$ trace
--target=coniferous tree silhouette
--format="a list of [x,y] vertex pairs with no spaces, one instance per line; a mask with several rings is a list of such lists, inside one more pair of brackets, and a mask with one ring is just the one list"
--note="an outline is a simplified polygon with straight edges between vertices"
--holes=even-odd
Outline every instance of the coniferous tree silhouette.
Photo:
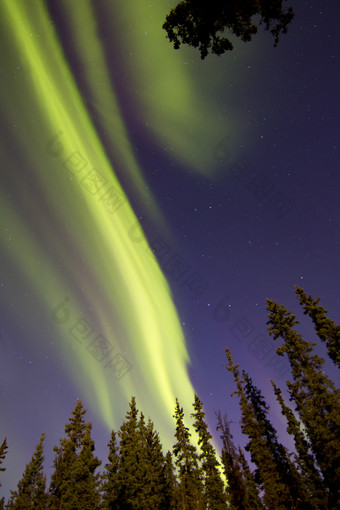
[[336,325],[333,321],[326,316],[327,311],[324,307],[319,306],[320,298],[314,299],[309,295],[308,297],[304,290],[297,286],[296,289],[296,295],[300,303],[304,310],[304,314],[309,316],[313,320],[315,331],[322,342],[325,342],[327,347],[329,356],[336,365],[340,368],[340,325]]
[[195,446],[190,441],[191,435],[188,428],[184,423],[184,411],[180,406],[177,398],[174,417],[176,421],[176,426],[175,437],[177,440],[173,447],[173,451],[175,459],[175,465],[178,470],[179,486],[178,484],[177,495],[178,508],[182,510],[199,510],[205,508],[204,501],[204,487],[202,479],[202,472],[199,463],[199,457]]
[[245,510],[263,510],[264,508],[259,496],[258,490],[245,458],[240,448],[237,454],[229,424],[226,416],[222,417],[221,412],[217,412],[218,423],[217,430],[220,430],[222,442],[222,449],[221,458],[223,465],[226,478],[228,482],[228,498],[232,509],[236,510],[240,509]]
[[193,425],[198,435],[198,444],[201,450],[201,454],[199,456],[204,477],[204,489],[205,503],[206,507],[212,510],[218,510],[227,508],[226,499],[227,501],[226,494],[224,490],[224,483],[222,480],[218,469],[219,463],[217,459],[215,450],[211,443],[212,438],[205,420],[205,414],[203,410],[203,405],[196,393],[193,406],[196,411],[191,415],[195,420]]
[[47,501],[46,486],[46,477],[43,473],[43,463],[44,459],[43,452],[43,444],[45,437],[42,433],[40,440],[30,461],[26,466],[22,479],[18,482],[17,491],[11,491],[11,496],[6,506],[7,509],[12,510],[27,510],[31,509],[40,510],[45,510]]
[[130,408],[126,415],[126,419],[121,426],[118,433],[120,448],[119,461],[117,475],[117,508],[135,508],[139,505],[145,479],[144,478],[146,469],[145,462],[145,454],[143,446],[143,438],[140,430],[139,415],[139,411],[136,406],[136,402],[135,397],[132,397],[129,406]]
[[247,461],[243,452],[239,446],[238,451],[239,466],[241,466],[246,487],[245,501],[247,508],[255,510],[263,510],[264,506],[260,498],[259,493],[258,487],[254,479],[253,474],[250,469]]
[[[280,502],[282,502],[283,506],[289,508],[291,505],[297,507],[301,506],[302,501],[304,510],[310,510],[315,507],[313,506],[308,493],[306,485],[295,464],[291,460],[288,450],[279,442],[276,430],[275,430],[268,417],[269,406],[266,403],[260,391],[256,388],[248,374],[243,372],[243,377],[245,394],[252,406],[255,418],[262,435],[266,442],[266,447],[270,453],[275,464],[275,467],[278,473],[281,484],[278,488],[280,491]],[[258,466],[259,479],[263,478],[261,473],[265,470],[265,466]]]
[[159,438],[159,434],[155,431],[153,423],[150,418],[146,424],[147,425],[141,424],[141,431],[144,441],[145,454],[144,458],[146,471],[144,477],[145,482],[142,494],[143,501],[145,502],[145,508],[166,508],[166,488],[165,465],[165,458],[162,451],[162,446]]
[[[256,465],[255,480],[263,491],[263,502],[270,508],[274,508],[278,510],[285,510],[296,504],[301,500],[300,496],[307,497],[299,484],[300,480],[294,465],[290,462],[287,450],[278,441],[276,432],[267,418],[268,408],[262,396],[244,371],[241,376],[238,369],[238,365],[234,364],[230,351],[226,348],[226,352],[229,363],[226,367],[233,374],[240,403],[242,418],[242,432],[250,438],[245,448],[250,453],[252,462]],[[291,493],[293,487],[286,482],[292,478],[299,489],[297,495],[295,491]]]
[[108,456],[108,462],[105,466],[105,471],[102,477],[102,484],[101,488],[102,492],[102,506],[103,510],[114,510],[117,506],[118,493],[117,488],[117,476],[119,465],[119,447],[117,444],[117,438],[113,429],[111,432],[111,438],[108,444],[109,451]]
[[[174,417],[176,421],[175,437],[177,441],[173,447],[175,470],[170,451],[164,456],[160,439],[150,418],[146,422],[143,413],[138,410],[133,396],[126,417],[117,434],[112,430],[107,464],[99,486],[99,475],[94,473],[101,463],[94,455],[94,443],[91,437],[91,423],[85,423],[85,409],[79,400],[65,428],[66,435],[54,449],[56,453],[49,491],[45,491],[46,480],[43,471],[43,435],[15,490],[6,505],[6,509],[71,510],[153,509],[208,510],[227,508],[231,510],[309,510],[338,509],[340,502],[339,482],[340,468],[340,392],[323,370],[324,359],[313,353],[314,344],[305,340],[293,329],[297,322],[295,316],[274,301],[268,300],[268,332],[276,340],[280,337],[284,343],[276,350],[279,356],[287,355],[291,368],[292,380],[287,380],[288,394],[295,407],[293,411],[285,401],[281,389],[272,381],[275,396],[287,421],[287,431],[295,442],[295,451],[293,455],[279,442],[278,435],[269,418],[269,407],[247,373],[234,364],[230,351],[226,349],[228,360],[227,369],[233,374],[241,410],[241,430],[248,437],[247,450],[255,467],[251,470],[241,447],[236,450],[227,418],[217,414],[222,443],[221,461],[228,483],[227,494],[218,470],[218,460],[206,422],[202,403],[196,394],[194,400],[193,425],[197,433],[199,452],[191,442],[191,436],[184,422],[184,413],[177,399]],[[325,316],[326,310],[298,287],[296,293],[305,314],[311,317],[321,341],[325,342],[331,359],[337,361],[333,354],[337,348],[339,326]],[[7,451],[6,438],[0,446],[0,473],[6,469],[1,467]],[[0,501],[0,510],[5,506],[3,497]]]
[[167,510],[175,510],[177,507],[178,509],[176,497],[178,486],[177,480],[174,471],[174,467],[172,459],[172,455],[170,451],[167,451],[165,458],[164,470],[165,480],[165,499],[166,503],[165,508]]
[[[6,456],[7,450],[8,450],[7,439],[5,438],[0,446],[0,466],[2,465],[4,460]],[[2,510],[3,509],[5,500],[3,496],[0,500],[0,510]],[[0,472],[4,472],[6,469],[7,468],[0,467]],[[0,488],[1,486],[1,481],[0,483]]]
[[229,502],[233,510],[240,508],[248,510],[245,501],[246,490],[245,481],[242,475],[242,472],[240,467],[228,421],[226,416],[222,417],[220,410],[217,414],[217,422],[218,420],[217,428],[220,432],[220,436],[222,440],[222,448],[221,459],[224,471],[228,484],[227,490]]
[[267,308],[269,312],[267,324],[269,333],[275,340],[282,337],[283,343],[277,350],[277,354],[282,355],[286,354],[291,365],[292,381],[287,381],[288,391],[291,399],[295,404],[295,408],[306,431],[312,452],[323,477],[323,481],[329,492],[329,509],[335,509],[340,503],[340,391],[323,371],[324,360],[313,352],[314,344],[303,339],[301,334],[296,333],[294,326],[298,324],[295,316],[284,307],[273,301],[267,299]]
[[54,472],[52,473],[49,491],[48,509],[53,509],[62,508],[66,510],[94,510],[99,508],[100,499],[99,488],[99,475],[94,473],[101,463],[94,455],[94,443],[91,437],[91,423],[85,423],[84,416],[86,412],[81,401],[78,400],[74,410],[69,421],[65,426],[66,437],[60,440],[60,446],[53,447],[56,454],[54,461]]
[[288,426],[286,431],[294,437],[295,447],[296,451],[295,458],[299,471],[304,479],[309,496],[315,503],[317,508],[328,508],[328,496],[326,488],[324,486],[320,473],[315,464],[315,460],[310,450],[310,444],[306,435],[303,431],[301,424],[290,407],[286,405],[282,396],[282,390],[271,380],[277,400],[281,407],[281,414],[286,417]]

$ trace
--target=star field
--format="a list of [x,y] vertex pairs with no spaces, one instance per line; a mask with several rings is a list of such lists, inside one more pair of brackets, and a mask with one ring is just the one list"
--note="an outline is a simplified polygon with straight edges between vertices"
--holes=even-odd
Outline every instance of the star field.
[[[174,443],[169,430],[173,409],[165,419],[174,392],[190,414],[190,395],[194,389],[203,401],[211,430],[215,434],[215,411],[228,411],[236,441],[243,441],[236,429],[239,418],[232,380],[223,365],[227,345],[239,365],[248,371],[273,407],[274,425],[285,435],[279,410],[275,407],[270,379],[283,386],[289,366],[275,356],[275,348],[266,332],[265,298],[276,300],[297,314],[306,337],[315,339],[314,330],[299,311],[293,288],[297,284],[315,297],[319,296],[330,317],[338,324],[340,299],[339,126],[340,107],[339,86],[340,31],[335,0],[321,7],[314,1],[294,4],[295,18],[275,49],[268,34],[262,31],[248,44],[237,42],[233,53],[203,61],[192,47],[174,51],[160,28],[170,3],[161,6],[120,0],[113,5],[106,0],[77,16],[78,1],[72,6],[47,2],[47,12],[39,5],[30,15],[20,0],[18,14],[5,1],[1,7],[2,43],[0,94],[3,100],[0,140],[2,157],[0,294],[1,298],[1,410],[1,434],[8,437],[9,449],[1,484],[5,496],[15,487],[42,431],[46,433],[46,466],[51,466],[55,446],[77,398],[83,401],[92,424],[98,457],[104,461],[110,428],[120,426],[131,395],[137,393],[137,404],[160,426],[166,444]],[[30,31],[20,39],[9,28],[20,20],[19,11],[28,18]],[[334,377],[333,368],[328,362],[325,369]],[[118,358],[121,372],[112,371]],[[32,42],[23,50],[24,39]]]

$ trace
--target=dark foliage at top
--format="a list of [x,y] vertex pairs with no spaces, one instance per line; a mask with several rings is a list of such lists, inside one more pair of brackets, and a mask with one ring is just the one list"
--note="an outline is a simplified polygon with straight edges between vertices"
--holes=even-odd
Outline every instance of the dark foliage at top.
[[287,33],[289,24],[294,16],[292,8],[284,9],[282,0],[209,0],[183,0],[167,15],[163,28],[166,32],[175,49],[179,49],[181,44],[186,44],[199,49],[202,60],[206,57],[210,50],[212,54],[220,55],[233,49],[233,45],[224,32],[228,31],[245,42],[251,41],[258,29],[258,25],[264,24],[266,30],[270,31],[274,39],[274,46],[278,45],[280,33]]

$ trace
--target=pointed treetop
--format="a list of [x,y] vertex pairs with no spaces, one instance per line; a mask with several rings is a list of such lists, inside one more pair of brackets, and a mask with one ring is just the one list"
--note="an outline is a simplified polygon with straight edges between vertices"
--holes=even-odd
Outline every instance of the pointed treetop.
[[[2,443],[0,447],[0,466],[3,462],[6,456],[8,448],[7,441],[7,439],[5,438]],[[0,469],[1,473],[2,472],[6,470],[6,468],[0,467]],[[0,485],[1,487],[1,482]]]
[[43,452],[43,443],[45,438],[45,434],[42,434],[30,462],[27,464],[22,479],[18,482],[17,491],[11,491],[11,496],[7,506],[11,510],[30,509],[41,510],[45,510],[47,501],[46,486],[46,477],[43,473],[43,463],[44,459]]
[[300,287],[296,286],[296,295],[301,305],[304,310],[304,314],[309,316],[313,320],[315,331],[322,342],[325,342],[328,350],[328,354],[334,363],[340,368],[340,325],[336,325],[332,320],[327,317],[327,310],[323,307],[318,305],[321,298],[313,299],[311,295],[307,296],[306,292]]

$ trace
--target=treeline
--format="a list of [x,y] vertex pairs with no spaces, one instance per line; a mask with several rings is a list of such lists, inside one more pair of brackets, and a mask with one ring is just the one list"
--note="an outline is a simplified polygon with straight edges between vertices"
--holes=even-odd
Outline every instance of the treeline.
[[[137,408],[135,398],[131,399],[125,420],[117,432],[112,431],[108,449],[108,458],[102,473],[97,471],[102,462],[95,456],[95,444],[91,437],[91,423],[85,421],[86,411],[79,399],[65,428],[65,436],[55,448],[54,468],[48,489],[43,469],[43,434],[17,486],[7,501],[0,500],[0,508],[23,510],[30,509],[41,510],[148,509],[215,510],[226,509],[237,510],[336,509],[340,507],[340,392],[323,370],[324,360],[312,351],[315,344],[304,339],[294,328],[298,323],[294,315],[274,301],[267,300],[269,335],[275,340],[282,340],[276,354],[288,357],[291,369],[291,378],[287,383],[290,405],[284,400],[281,389],[272,382],[273,390],[287,424],[287,430],[294,440],[295,451],[291,452],[280,442],[278,435],[269,418],[269,407],[260,391],[247,373],[234,364],[230,351],[226,348],[227,360],[226,367],[233,375],[241,412],[241,428],[247,439],[245,450],[252,462],[248,462],[244,451],[234,444],[227,417],[217,412],[217,426],[222,442],[221,457],[216,452],[205,419],[202,403],[196,394],[191,415],[198,440],[198,447],[193,444],[189,430],[184,423],[184,412],[177,399],[174,413],[175,425],[173,450],[164,453],[159,435],[152,424]],[[319,305],[319,300],[307,295],[303,289],[296,288],[296,295],[304,311],[312,320],[318,337],[326,344],[329,357],[339,369],[340,363],[340,327],[327,317],[327,311]],[[3,463],[7,452],[6,438],[0,447],[0,471],[4,471]]]

